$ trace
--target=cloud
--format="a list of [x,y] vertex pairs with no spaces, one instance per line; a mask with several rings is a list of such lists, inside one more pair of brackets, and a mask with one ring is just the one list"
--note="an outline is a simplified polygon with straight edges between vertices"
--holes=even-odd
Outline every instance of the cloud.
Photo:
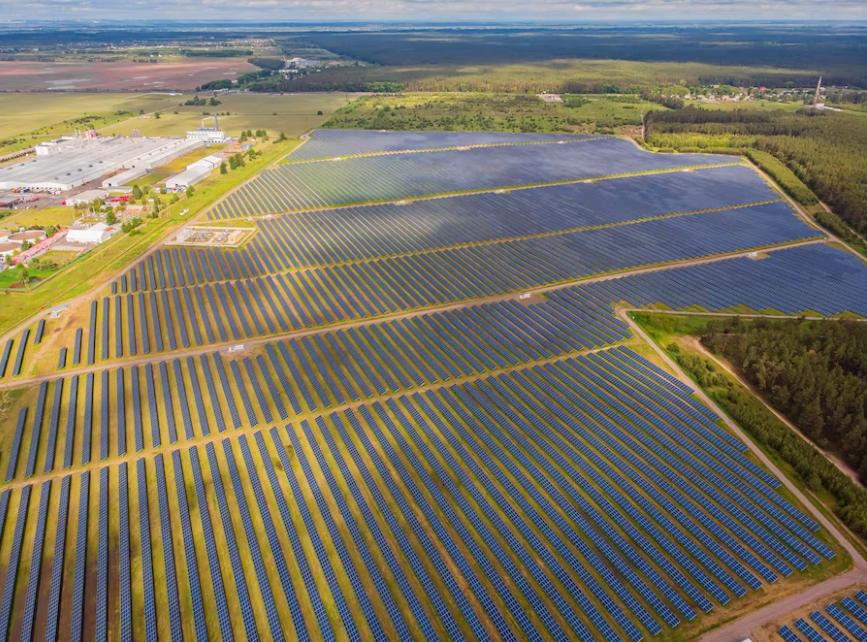
[[[148,15],[143,17],[154,20],[177,19],[200,20],[231,18],[248,21],[286,20],[369,21],[392,20],[402,21],[495,20],[532,20],[559,22],[574,20],[577,12],[585,20],[599,19],[622,20],[641,13],[641,19],[698,20],[709,17],[737,20],[764,19],[867,19],[867,2],[863,0],[828,0],[818,3],[813,0],[767,0],[759,3],[749,0],[581,0],[579,4],[561,0],[366,0],[175,0],[154,0],[147,2]],[[91,14],[93,18],[124,18],[142,20],[138,4],[113,0],[0,0],[4,19],[42,19],[63,16],[66,11]]]

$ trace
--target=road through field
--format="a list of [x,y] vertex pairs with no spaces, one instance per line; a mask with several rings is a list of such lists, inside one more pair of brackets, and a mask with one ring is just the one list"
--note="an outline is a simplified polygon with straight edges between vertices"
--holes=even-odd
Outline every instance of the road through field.
[[701,642],[740,642],[748,638],[754,629],[774,621],[803,606],[851,586],[867,583],[867,562],[858,550],[831,520],[826,517],[814,504],[774,463],[752,440],[674,361],[630,316],[628,310],[618,310],[618,316],[627,323],[635,334],[643,339],[676,374],[680,380],[691,388],[696,396],[723,419],[730,431],[746,444],[754,455],[761,461],[802,504],[810,512],[811,516],[833,536],[852,558],[854,569],[813,586],[797,594],[773,603],[709,633],[700,638]]

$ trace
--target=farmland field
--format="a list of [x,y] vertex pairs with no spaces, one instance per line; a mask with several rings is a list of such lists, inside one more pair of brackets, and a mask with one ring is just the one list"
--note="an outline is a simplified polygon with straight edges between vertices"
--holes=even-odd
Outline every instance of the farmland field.
[[[565,143],[531,137],[424,133],[399,135],[320,132],[275,169],[267,170],[199,217],[252,216],[252,237],[237,249],[157,246],[116,278],[71,303],[55,318],[44,315],[0,338],[0,568],[0,632],[15,639],[124,640],[190,639],[359,640],[506,639],[679,642],[848,569],[853,561],[823,517],[788,485],[617,314],[617,306],[716,311],[746,308],[757,313],[867,316],[867,264],[832,244],[741,158],[649,154],[622,140],[598,136]],[[386,167],[388,183],[373,180]]]
[[179,98],[158,94],[141,95],[113,93],[68,93],[40,94],[35,98],[33,94],[19,93],[0,93],[0,138],[8,138],[32,132],[46,133],[55,137],[70,133],[70,129],[56,129],[52,127],[57,123],[90,116],[96,117],[95,126],[100,127],[100,121],[118,111],[122,111],[137,114],[142,110],[149,112],[169,107],[177,103]]
[[206,58],[154,64],[125,61],[117,62],[44,62],[26,61],[0,62],[0,83],[5,91],[16,91],[20,92],[88,90],[119,91],[189,91],[205,82],[218,78],[232,79],[241,74],[257,69],[243,59],[220,59]]

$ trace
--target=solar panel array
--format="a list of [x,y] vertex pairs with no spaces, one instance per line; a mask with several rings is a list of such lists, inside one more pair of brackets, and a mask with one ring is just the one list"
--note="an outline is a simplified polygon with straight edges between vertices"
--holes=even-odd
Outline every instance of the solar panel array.
[[732,161],[718,156],[697,154],[664,155],[647,153],[629,142],[615,138],[592,137],[565,144],[513,145],[418,153],[403,153],[304,163],[285,164],[266,170],[258,177],[232,193],[209,211],[208,218],[223,219],[364,203],[385,202],[424,196],[568,181],[614,175],[724,164]]
[[[43,379],[24,393],[0,456],[10,486],[0,494],[0,529],[6,573],[0,601],[0,627],[51,639],[68,627],[70,640],[112,639],[642,640],[681,626],[835,557],[817,523],[783,495],[778,482],[685,386],[622,342],[631,340],[628,326],[613,314],[612,304],[726,307],[740,305],[857,312],[867,269],[852,256],[820,244],[773,252],[761,260],[735,259],[576,284],[580,277],[812,238],[817,235],[747,167],[720,167],[538,189],[289,215],[258,222],[258,235],[240,250],[158,248],[85,306],[68,375]],[[454,178],[474,157],[492,159],[491,181],[544,152],[551,158],[517,177],[535,181],[533,172],[595,172],[720,158],[650,156],[618,141],[466,137],[470,151],[392,153],[394,146],[449,145],[453,136],[357,136],[347,152],[375,155],[338,163],[292,162],[290,172],[337,172],[328,199],[339,202],[347,164],[425,173],[438,153],[458,160],[425,191]],[[825,636],[835,629],[857,640],[867,612],[846,603],[802,624]],[[17,348],[23,373],[55,330],[50,320],[33,326],[40,341],[9,340],[4,364]],[[557,288],[520,299],[513,292],[553,285]],[[324,150],[341,136],[316,132]],[[245,343],[241,351],[219,350],[216,343]],[[554,156],[574,164],[553,170]]]
[[814,313],[829,316],[850,312],[867,317],[867,285],[864,262],[857,257],[824,244],[818,244],[769,253],[767,258],[740,258],[608,280],[582,287],[582,291],[598,299],[617,302],[626,301],[637,307],[662,305],[677,309],[698,308],[714,311],[733,309],[737,311],[759,311],[774,314]]
[[583,135],[545,134],[525,134],[482,132],[419,132],[321,129],[312,131],[307,141],[288,155],[285,162],[296,162],[332,158],[338,156],[387,153],[416,150],[445,149],[466,146],[529,144],[537,143],[568,142],[591,138]]
[[[845,597],[838,602],[830,604],[822,611],[813,611],[809,616],[809,622],[803,618],[796,619],[792,624],[781,626],[776,632],[784,642],[801,642],[805,639],[809,642],[867,642],[867,593],[859,591],[852,597]],[[803,638],[799,637],[795,631],[801,634]]]

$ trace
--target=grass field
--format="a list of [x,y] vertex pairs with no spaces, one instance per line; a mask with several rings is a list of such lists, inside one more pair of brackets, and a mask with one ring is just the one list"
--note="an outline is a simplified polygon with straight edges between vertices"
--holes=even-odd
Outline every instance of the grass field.
[[0,155],[28,147],[42,141],[73,133],[77,130],[98,129],[139,114],[142,109],[146,113],[167,108],[177,103],[175,98],[158,94],[141,95],[109,93],[44,93],[38,94],[16,93],[0,93]]
[[804,107],[803,103],[799,102],[778,102],[758,100],[746,101],[720,101],[690,100],[685,102],[690,105],[702,108],[729,111],[741,109],[748,110],[758,110],[777,111],[796,112]]
[[8,229],[12,229],[16,230],[20,227],[41,226],[66,226],[72,223],[75,218],[75,209],[71,207],[59,206],[54,207],[49,207],[37,210],[25,210],[13,212],[11,216],[0,219],[0,227]]
[[[144,136],[177,136],[200,126],[204,112],[220,114],[219,119],[220,126],[229,136],[239,136],[243,131],[265,129],[274,138],[282,131],[288,136],[296,136],[310,129],[321,125],[330,114],[347,102],[343,94],[328,95],[322,94],[278,95],[231,95],[219,97],[223,104],[216,107],[178,106],[191,96],[178,97],[174,104],[164,106],[159,119],[154,118],[148,119],[137,118],[105,128],[101,133],[128,135],[133,128],[139,129]],[[205,125],[213,127],[213,120],[209,120]],[[317,115],[320,110],[324,115]]]

